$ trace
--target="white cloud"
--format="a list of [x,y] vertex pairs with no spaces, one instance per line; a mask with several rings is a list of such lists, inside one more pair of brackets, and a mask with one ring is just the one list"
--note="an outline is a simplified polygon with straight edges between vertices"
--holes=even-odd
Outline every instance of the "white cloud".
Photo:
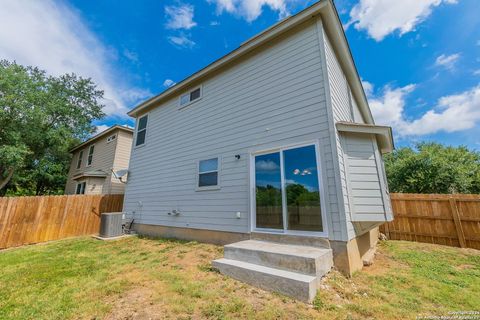
[[458,61],[460,57],[460,56],[459,52],[455,54],[447,55],[443,54],[437,57],[436,61],[435,62],[435,66],[440,67],[442,67],[450,71],[452,71],[455,69],[455,65],[457,61]]
[[209,25],[212,26],[216,26],[220,25],[220,22],[218,21],[210,21]]
[[403,0],[399,1],[385,0],[361,0],[350,10],[350,21],[346,26],[353,24],[357,30],[366,30],[369,36],[377,41],[381,41],[388,35],[394,32],[398,31],[400,35],[413,31],[417,25],[426,19],[431,13],[433,8],[438,6],[443,3],[452,4],[457,3],[457,0]]
[[369,95],[369,102],[372,112],[377,123],[392,126],[398,136],[418,136],[437,133],[438,132],[452,132],[461,131],[473,128],[476,124],[480,122],[480,85],[458,94],[441,97],[437,102],[436,106],[424,113],[418,117],[412,119],[405,116],[405,97],[415,89],[415,85],[410,84],[404,87],[398,88],[384,87],[380,95],[377,96]]
[[176,84],[173,80],[169,79],[166,79],[163,84],[163,86],[168,88],[174,86]]
[[269,160],[265,161],[266,160],[261,160],[257,162],[256,161],[255,167],[257,170],[268,171],[275,171],[280,169],[279,165],[273,161]]
[[169,36],[168,39],[171,43],[179,47],[186,48],[192,48],[197,44],[192,40],[187,37],[189,36],[184,35],[181,35],[177,36]]
[[222,14],[220,13],[227,12],[236,15],[243,18],[249,22],[256,20],[262,13],[263,6],[268,6],[271,10],[279,12],[279,18],[283,18],[289,15],[287,8],[287,2],[295,2],[295,0],[207,0],[208,2],[216,5],[217,14]]
[[0,17],[0,58],[15,61],[20,64],[36,66],[55,76],[73,72],[82,77],[91,77],[96,84],[105,92],[105,112],[109,115],[125,116],[128,107],[137,102],[130,99],[132,97],[131,90],[138,93],[140,89],[128,89],[128,84],[120,82],[118,74],[110,62],[116,58],[115,53],[110,50],[90,31],[77,13],[66,5],[51,0],[37,1],[15,0],[3,0],[1,4]]
[[404,87],[392,89],[391,87],[387,86],[383,89],[382,96],[373,96],[373,84],[368,94],[369,104],[376,123],[379,124],[385,124],[390,125],[396,129],[401,123],[403,124],[404,120],[405,96],[412,92],[415,88],[415,85],[411,84]]
[[362,79],[362,85],[365,92],[367,96],[370,96],[373,92],[373,84],[369,82]]
[[138,62],[139,59],[138,54],[133,51],[126,49],[123,50],[123,55],[129,60],[135,63]]
[[108,129],[109,127],[110,129],[110,126],[102,124],[103,125],[98,125],[96,126],[96,130],[94,134],[95,135],[100,133]]
[[475,70],[473,71],[473,75],[478,76],[480,76],[480,69]]
[[167,19],[166,28],[175,30],[180,29],[184,29],[188,30],[196,26],[198,24],[193,21],[194,13],[194,6],[189,4],[181,4],[177,6],[165,6],[165,14]]

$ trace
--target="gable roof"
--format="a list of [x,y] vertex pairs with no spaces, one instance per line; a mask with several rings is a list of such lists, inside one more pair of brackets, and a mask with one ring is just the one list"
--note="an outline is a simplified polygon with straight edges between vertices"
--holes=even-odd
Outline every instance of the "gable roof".
[[151,98],[143,102],[128,112],[128,116],[137,117],[144,113],[149,109],[158,105],[174,95],[180,94],[195,82],[236,61],[241,57],[268,42],[275,37],[286,32],[291,29],[315,16],[320,15],[324,23],[323,25],[328,35],[333,48],[338,57],[362,115],[368,124],[375,124],[370,110],[366,96],[364,91],[346,38],[344,32],[343,27],[334,4],[332,0],[321,0],[303,10],[277,23],[246,41],[238,48],[200,70],[158,95]]
[[133,129],[125,126],[119,125],[114,125],[109,128],[99,133],[85,141],[69,150],[70,154],[71,153],[79,149],[104,136],[111,133],[116,130],[122,130],[126,132],[131,133],[132,133],[133,136]]

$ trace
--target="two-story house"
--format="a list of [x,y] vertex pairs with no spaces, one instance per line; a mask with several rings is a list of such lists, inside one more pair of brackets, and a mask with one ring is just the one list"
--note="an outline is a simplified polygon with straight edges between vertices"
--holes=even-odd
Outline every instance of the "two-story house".
[[393,219],[382,155],[394,149],[391,128],[375,124],[340,21],[332,0],[322,0],[297,14],[281,21],[245,42],[238,48],[160,94],[142,103],[128,113],[137,120],[124,205],[124,213],[134,220],[134,227],[139,233],[225,244],[225,258],[213,262],[221,272],[246,282],[305,300],[313,299],[319,278],[334,265],[348,275],[362,268],[364,260],[372,256],[377,239],[379,225]]
[[118,177],[115,173],[119,171],[128,169],[133,137],[133,129],[119,125],[115,125],[96,135],[70,150],[72,158],[65,190],[65,194],[123,194],[125,190],[126,177]]

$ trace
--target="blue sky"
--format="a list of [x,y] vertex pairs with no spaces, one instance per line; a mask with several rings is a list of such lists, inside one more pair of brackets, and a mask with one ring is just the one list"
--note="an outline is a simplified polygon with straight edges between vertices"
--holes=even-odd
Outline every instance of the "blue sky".
[[[104,90],[107,118],[97,124],[100,130],[113,123],[130,124],[134,123],[125,113],[139,102],[163,90],[239,46],[242,42],[283,18],[304,8],[315,1],[301,0],[202,0],[88,1],[82,0],[52,1],[3,0],[0,6],[0,57],[26,64],[38,66],[55,75],[71,72],[90,77]],[[394,129],[397,146],[409,145],[417,141],[437,141],[453,145],[464,144],[480,150],[480,16],[480,3],[476,0],[336,0],[336,4],[372,109],[377,123],[391,125]]]

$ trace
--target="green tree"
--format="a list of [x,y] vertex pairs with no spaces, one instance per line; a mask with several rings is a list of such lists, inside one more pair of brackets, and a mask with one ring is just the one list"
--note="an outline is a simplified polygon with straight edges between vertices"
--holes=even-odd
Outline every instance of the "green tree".
[[471,151],[466,147],[462,146],[458,147],[445,146],[437,143],[418,143],[414,149],[408,147],[400,148],[385,157],[385,163],[389,186],[391,192],[419,193],[480,193],[480,153],[475,151]]
[[26,67],[1,59],[0,64],[0,194],[10,193],[33,194],[60,193],[63,189],[66,179],[70,157],[68,151],[70,147],[92,134],[95,128],[92,124],[93,120],[102,118],[104,114],[102,110],[103,105],[99,102],[103,96],[103,91],[97,89],[92,80],[79,77],[74,74],[67,74],[57,77],[47,75],[45,71],[32,67]]

